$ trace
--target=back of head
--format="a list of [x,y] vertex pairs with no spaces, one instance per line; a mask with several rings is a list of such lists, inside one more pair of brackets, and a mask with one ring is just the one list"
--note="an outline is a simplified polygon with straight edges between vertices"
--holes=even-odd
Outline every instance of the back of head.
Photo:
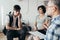
[[60,11],[60,0],[49,0],[55,4],[53,5],[56,5]]

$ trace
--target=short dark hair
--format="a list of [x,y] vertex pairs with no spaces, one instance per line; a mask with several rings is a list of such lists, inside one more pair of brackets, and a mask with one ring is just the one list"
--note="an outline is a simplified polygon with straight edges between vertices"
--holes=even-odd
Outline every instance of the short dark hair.
[[59,9],[60,11],[60,0],[51,0],[51,2],[53,2]]
[[39,8],[42,8],[44,13],[46,12],[46,7],[43,5],[39,6],[38,6],[37,10],[39,10]]
[[21,7],[18,5],[14,5],[14,10],[19,11],[17,10],[21,10]]

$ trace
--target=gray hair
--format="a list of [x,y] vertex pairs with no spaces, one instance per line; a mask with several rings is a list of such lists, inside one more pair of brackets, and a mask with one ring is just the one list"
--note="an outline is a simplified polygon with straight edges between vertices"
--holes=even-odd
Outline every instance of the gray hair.
[[59,9],[60,11],[60,0],[51,0],[51,2],[53,2]]

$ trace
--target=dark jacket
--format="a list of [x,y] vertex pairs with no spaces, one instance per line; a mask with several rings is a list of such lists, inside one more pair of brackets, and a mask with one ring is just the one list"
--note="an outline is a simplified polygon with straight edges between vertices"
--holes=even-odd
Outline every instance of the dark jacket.
[[[13,23],[12,25],[13,20],[13,16],[11,16],[13,15],[9,16],[9,26],[12,27]],[[18,29],[18,17],[16,20],[16,24],[15,24]]]

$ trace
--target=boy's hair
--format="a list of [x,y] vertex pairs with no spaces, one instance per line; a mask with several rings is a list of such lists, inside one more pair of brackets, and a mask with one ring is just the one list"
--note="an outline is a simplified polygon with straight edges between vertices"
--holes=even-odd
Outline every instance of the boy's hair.
[[18,5],[14,5],[14,10],[19,11],[17,10],[21,10],[21,7]]

